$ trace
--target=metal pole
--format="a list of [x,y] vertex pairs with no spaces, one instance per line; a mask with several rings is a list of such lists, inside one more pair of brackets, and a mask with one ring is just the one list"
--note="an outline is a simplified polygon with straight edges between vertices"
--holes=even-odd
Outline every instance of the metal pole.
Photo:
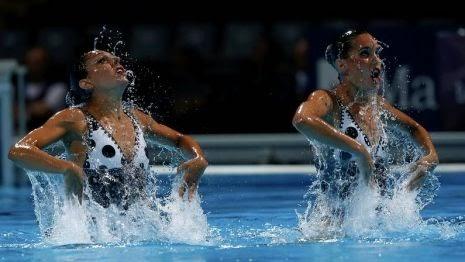
[[2,60],[0,63],[0,161],[2,182],[3,186],[10,187],[14,185],[13,163],[8,159],[8,151],[13,142],[13,128],[12,105],[12,92],[11,75],[17,66],[17,62],[14,60]]
[[19,137],[25,136],[26,132],[26,124],[27,120],[26,111],[26,92],[25,75],[27,71],[27,69],[23,66],[18,66],[16,70],[16,72],[18,79],[18,96],[17,100],[18,104],[18,118],[17,116],[18,124],[18,133]]

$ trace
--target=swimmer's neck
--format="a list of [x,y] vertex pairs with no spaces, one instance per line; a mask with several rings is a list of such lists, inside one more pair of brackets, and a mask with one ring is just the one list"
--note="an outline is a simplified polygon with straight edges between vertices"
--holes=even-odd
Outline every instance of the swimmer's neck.
[[91,96],[86,106],[88,110],[99,118],[104,117],[116,119],[120,120],[124,113],[122,103],[122,94],[108,94],[98,92],[94,92]]
[[353,84],[347,81],[343,81],[340,85],[340,89],[348,99],[350,101],[357,104],[362,105],[369,105],[376,101],[377,95],[377,91],[376,89],[360,87]]

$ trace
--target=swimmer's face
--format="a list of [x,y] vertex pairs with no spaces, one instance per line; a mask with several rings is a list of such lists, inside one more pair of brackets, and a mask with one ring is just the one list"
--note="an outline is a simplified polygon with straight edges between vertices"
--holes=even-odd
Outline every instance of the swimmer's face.
[[94,50],[89,52],[84,55],[84,62],[87,72],[87,78],[80,81],[81,88],[100,88],[107,89],[120,88],[124,89],[128,85],[128,81],[125,68],[120,64],[120,58],[110,53],[103,51],[98,50]]
[[354,85],[360,87],[374,89],[378,89],[381,84],[384,67],[380,55],[382,48],[374,37],[367,33],[356,36],[352,41],[352,47],[348,53],[348,57],[344,59],[338,59],[337,64],[341,73],[343,74],[343,77]]

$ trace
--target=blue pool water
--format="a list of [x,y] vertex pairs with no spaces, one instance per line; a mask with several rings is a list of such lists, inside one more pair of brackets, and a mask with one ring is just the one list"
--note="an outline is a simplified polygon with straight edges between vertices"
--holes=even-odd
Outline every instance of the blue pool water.
[[[188,244],[181,241],[138,241],[119,243],[52,244],[45,241],[41,235],[36,221],[30,189],[4,189],[0,191],[0,260],[9,261],[51,261],[96,260],[103,261],[126,260],[138,261],[142,260],[157,261],[163,260],[186,261],[239,261],[308,260],[327,261],[341,260],[362,261],[405,261],[415,259],[419,261],[465,261],[465,173],[439,175],[441,186],[433,203],[426,207],[421,213],[424,222],[422,226],[411,230],[389,232],[383,235],[348,236],[329,239],[311,240],[305,239],[298,229],[297,213],[303,213],[308,203],[303,197],[312,181],[312,176],[306,175],[204,176],[201,183],[200,192],[202,199],[201,205],[206,215],[211,236],[208,241]],[[159,176],[160,194],[163,194],[163,185],[168,185],[166,176]],[[193,232],[182,232],[187,235]]]

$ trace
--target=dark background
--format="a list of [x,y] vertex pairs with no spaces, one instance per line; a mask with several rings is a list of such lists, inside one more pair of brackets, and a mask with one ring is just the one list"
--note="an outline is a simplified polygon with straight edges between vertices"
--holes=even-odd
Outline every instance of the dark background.
[[[431,131],[465,131],[465,123],[462,119],[465,108],[465,31],[465,24],[458,5],[444,3],[440,6],[430,6],[424,2],[420,8],[407,9],[402,3],[386,2],[321,3],[320,7],[306,3],[281,2],[276,4],[225,1],[209,4],[173,2],[167,3],[145,3],[141,1],[107,2],[81,1],[77,2],[35,0],[31,1],[0,1],[0,59],[13,58],[24,62],[26,54],[33,48],[41,47],[50,55],[46,75],[47,83],[60,82],[68,85],[69,69],[83,51],[93,49],[94,39],[102,33],[96,47],[111,50],[120,39],[125,43],[117,47],[117,53],[123,54],[128,67],[136,73],[136,86],[128,93],[141,106],[152,112],[157,120],[186,133],[263,133],[294,132],[291,122],[292,116],[299,103],[315,88],[330,88],[325,78],[333,72],[321,61],[327,44],[338,35],[350,28],[364,28],[390,46],[383,54],[388,65],[386,96]],[[27,126],[31,129],[43,120],[37,118]],[[52,109],[43,118],[50,116]]]

